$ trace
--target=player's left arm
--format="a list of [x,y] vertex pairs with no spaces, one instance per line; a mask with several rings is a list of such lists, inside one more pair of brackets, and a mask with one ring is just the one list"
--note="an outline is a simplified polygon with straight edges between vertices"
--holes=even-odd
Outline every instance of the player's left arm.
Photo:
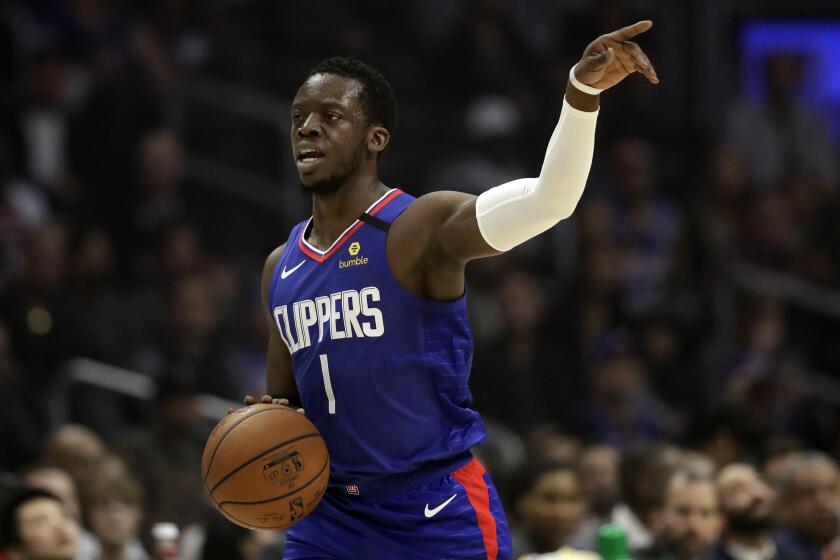
[[[543,232],[572,214],[582,194],[588,175],[593,155],[595,127],[599,105],[599,95],[593,90],[586,94],[569,80],[559,122],[549,142],[539,177],[517,180],[492,188],[478,196],[446,191],[432,193],[416,201],[418,211],[425,211],[435,233],[430,240],[432,259],[459,265],[476,258],[494,255],[510,249]],[[604,90],[613,87],[635,71],[641,73],[655,85],[659,80],[648,58],[637,44],[628,40],[652,27],[651,21],[641,21],[598,38],[587,46],[581,59],[573,69],[575,79],[586,87]]]

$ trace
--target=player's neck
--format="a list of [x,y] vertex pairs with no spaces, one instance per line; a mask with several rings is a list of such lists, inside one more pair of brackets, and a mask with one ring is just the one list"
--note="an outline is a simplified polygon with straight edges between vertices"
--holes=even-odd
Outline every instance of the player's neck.
[[314,193],[312,204],[313,225],[308,240],[311,244],[322,249],[330,246],[350,224],[354,222],[368,207],[385,193],[388,189],[374,174],[351,181],[332,192],[324,194]]

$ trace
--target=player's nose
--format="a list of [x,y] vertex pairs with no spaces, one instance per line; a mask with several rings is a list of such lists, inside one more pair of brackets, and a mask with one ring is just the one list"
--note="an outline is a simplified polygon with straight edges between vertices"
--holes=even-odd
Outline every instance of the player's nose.
[[297,134],[302,137],[307,136],[316,135],[316,136],[321,134],[321,129],[320,122],[316,114],[310,114],[300,125],[297,130]]

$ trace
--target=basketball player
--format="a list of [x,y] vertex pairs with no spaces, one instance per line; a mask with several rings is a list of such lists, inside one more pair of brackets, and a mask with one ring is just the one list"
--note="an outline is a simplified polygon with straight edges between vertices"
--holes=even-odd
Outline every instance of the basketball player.
[[270,325],[266,402],[283,397],[303,406],[327,443],[332,469],[329,489],[315,512],[288,531],[285,559],[411,559],[510,558],[510,536],[497,491],[470,451],[486,437],[479,414],[469,408],[471,399],[467,384],[473,348],[465,301],[465,265],[470,260],[499,254],[541,233],[571,214],[583,191],[591,163],[600,93],[638,71],[654,84],[659,80],[645,53],[629,39],[651,28],[651,21],[643,21],[595,39],[572,70],[559,122],[550,140],[539,178],[520,179],[490,189],[479,196],[441,190],[416,199],[379,181],[377,168],[394,126],[396,104],[392,89],[378,71],[354,59],[330,58],[314,68],[296,94],[292,105],[291,140],[301,184],[312,193],[313,216],[294,227],[287,242],[271,253],[264,266],[262,291]]

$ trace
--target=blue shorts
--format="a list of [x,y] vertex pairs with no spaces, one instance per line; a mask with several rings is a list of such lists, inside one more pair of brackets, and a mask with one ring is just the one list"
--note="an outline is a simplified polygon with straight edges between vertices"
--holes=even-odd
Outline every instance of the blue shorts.
[[374,496],[354,495],[329,491],[312,515],[288,529],[284,559],[289,560],[434,560],[464,559],[506,560],[511,557],[510,533],[499,496],[489,476],[477,459],[472,459],[460,468],[431,481]]

